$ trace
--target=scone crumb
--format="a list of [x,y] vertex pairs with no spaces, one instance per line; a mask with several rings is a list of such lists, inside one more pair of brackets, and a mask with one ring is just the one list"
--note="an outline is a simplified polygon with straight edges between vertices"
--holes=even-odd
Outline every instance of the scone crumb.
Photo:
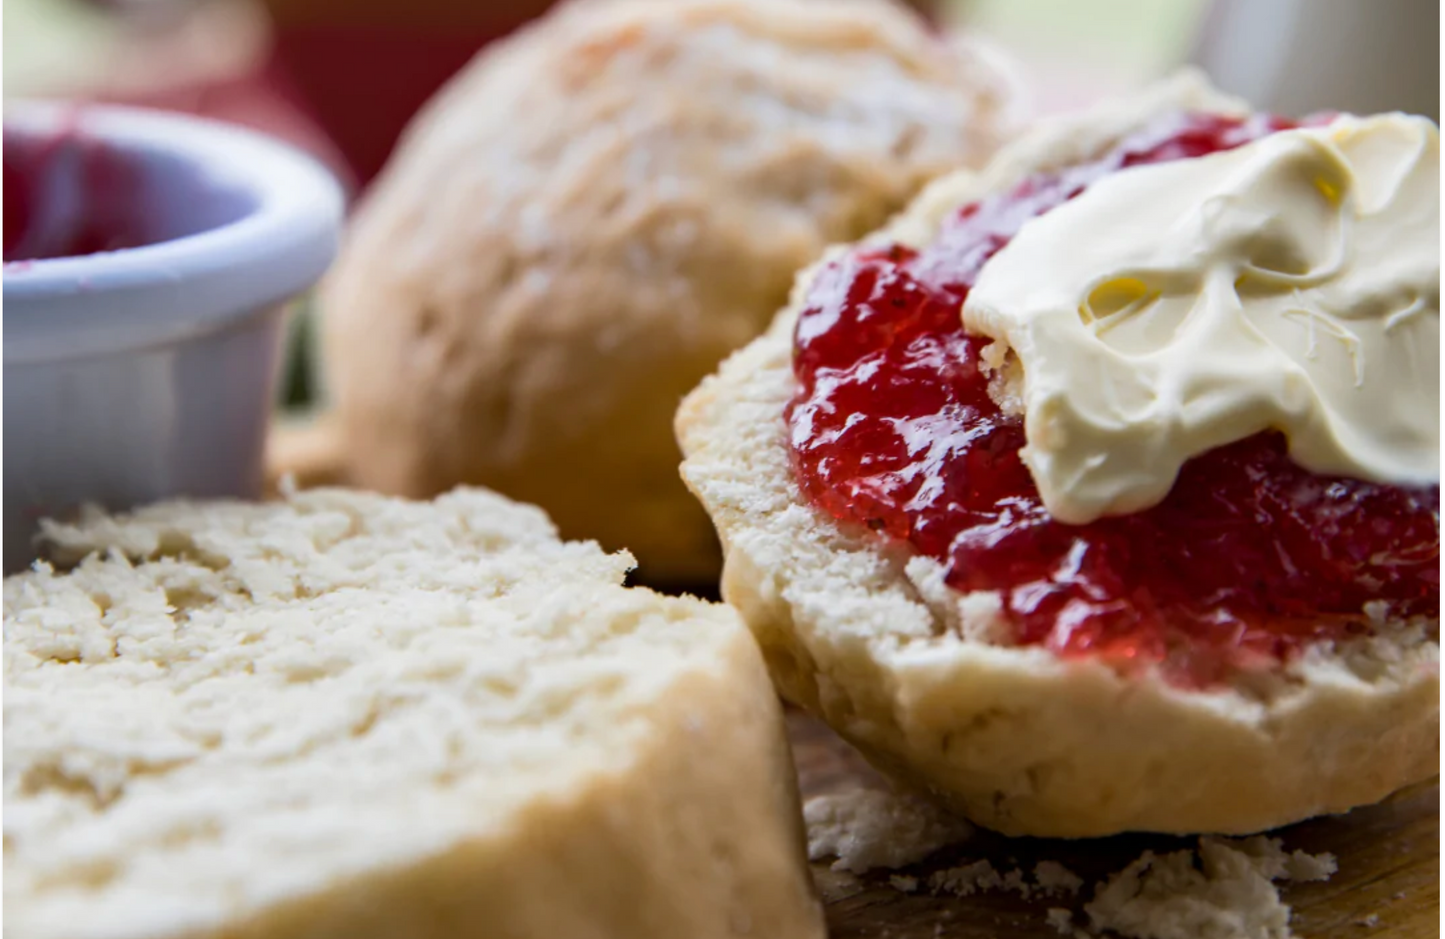
[[1332,854],[1327,852],[1316,855],[1311,855],[1302,850],[1297,850],[1286,857],[1284,880],[1295,882],[1326,882],[1338,869],[1337,858]]
[[1283,852],[1279,839],[1260,836],[1241,840],[1201,837],[1197,852],[1186,850],[1163,855],[1147,852],[1099,887],[1092,901],[1085,906],[1093,932],[1111,931],[1135,939],[1290,939],[1290,908],[1282,902],[1275,880],[1324,880],[1337,869],[1333,856]]
[[1032,882],[1020,868],[1000,872],[986,859],[938,871],[929,877],[928,885],[933,892],[963,896],[992,891],[1016,893],[1025,899],[1041,896],[1075,895],[1083,885],[1083,880],[1062,864],[1054,861],[1043,861],[1036,865]]
[[1073,927],[1073,917],[1070,909],[1054,907],[1046,910],[1046,919],[1049,925],[1062,935],[1068,936],[1077,935]]
[[1039,890],[1047,895],[1077,894],[1083,885],[1083,879],[1059,862],[1046,860],[1038,863],[1035,868],[1034,874]]
[[940,848],[967,839],[974,832],[971,824],[914,795],[877,789],[861,789],[840,793],[831,793],[810,798],[803,807],[808,833],[808,850],[810,861],[834,856],[833,870],[862,874],[877,869],[895,870],[920,861]]
[[983,370],[990,374],[1002,368],[1010,349],[1005,340],[997,339],[984,346],[980,351],[980,360]]
[[1025,378],[1021,361],[1004,340],[996,340],[983,348],[980,353],[982,370],[989,375],[988,394],[1006,415],[1021,416],[1024,411],[1023,395]]
[[[936,893],[947,893],[961,897],[969,896],[975,893],[1001,889],[1005,884],[1005,878],[985,859],[968,864],[958,866],[935,872],[929,879],[929,886]],[[1017,875],[1018,870],[1011,873]]]

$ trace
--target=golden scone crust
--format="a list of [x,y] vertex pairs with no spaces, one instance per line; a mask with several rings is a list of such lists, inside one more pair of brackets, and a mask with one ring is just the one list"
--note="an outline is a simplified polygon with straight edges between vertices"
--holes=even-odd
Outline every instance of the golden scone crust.
[[653,581],[715,579],[719,561],[714,533],[680,481],[670,421],[680,399],[729,352],[761,333],[787,294],[795,272],[833,242],[858,237],[899,209],[932,177],[988,157],[1000,130],[1002,86],[995,68],[930,32],[911,13],[881,0],[598,0],[572,4],[477,58],[415,121],[387,170],[361,206],[321,301],[327,378],[343,434],[347,479],[395,495],[428,496],[462,483],[483,484],[547,509],[567,537],[597,537],[607,548],[629,548]]
[[[1246,833],[1379,800],[1404,785],[1432,776],[1438,769],[1438,621],[1378,622],[1377,636],[1337,646],[1318,645],[1269,676],[1239,677],[1230,687],[1206,692],[1184,691],[1151,674],[1126,678],[1098,661],[1061,659],[1039,647],[1010,647],[994,593],[960,594],[945,585],[939,563],[840,525],[808,505],[794,483],[782,413],[794,389],[791,333],[810,272],[801,274],[795,298],[766,335],[732,357],[686,399],[677,416],[685,480],[713,517],[725,548],[724,597],[741,611],[765,650],[774,679],[786,696],[826,720],[881,768],[936,793],[974,820],[1008,834],[1083,837],[1126,831]],[[1182,76],[1130,102],[1042,126],[1010,146],[980,175],[961,173],[938,181],[878,240],[922,244],[949,210],[1032,172],[1088,158],[1159,113],[1186,107],[1238,112],[1240,103],[1220,97],[1191,76]]]

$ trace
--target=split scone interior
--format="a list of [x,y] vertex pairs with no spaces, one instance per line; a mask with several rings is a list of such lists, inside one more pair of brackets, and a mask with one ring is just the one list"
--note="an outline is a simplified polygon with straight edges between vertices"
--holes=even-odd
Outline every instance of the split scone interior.
[[[724,595],[754,629],[782,694],[824,719],[882,769],[931,791],[974,820],[1008,834],[1083,837],[1126,831],[1245,833],[1369,803],[1438,771],[1438,585],[1433,615],[1390,616],[1382,605],[1364,604],[1347,635],[1307,642],[1266,667],[1230,669],[1199,683],[1175,681],[1159,667],[1124,667],[1099,655],[1060,654],[1042,642],[1021,642],[998,591],[954,588],[942,563],[898,539],[843,521],[815,506],[799,487],[785,412],[799,387],[794,372],[794,333],[812,286],[853,249],[839,249],[801,276],[791,301],[767,334],[732,357],[686,399],[677,416],[685,480],[713,518],[725,547]],[[962,207],[1033,177],[1085,163],[1169,115],[1192,111],[1244,119],[1248,109],[1184,75],[1135,99],[1042,125],[1007,148],[981,174],[961,173],[935,182],[901,218],[862,244],[880,257],[922,249]],[[1006,412],[1018,378],[1006,361],[989,390]],[[1438,500],[1432,548],[1438,554]]]
[[480,490],[458,490],[429,504],[317,489],[278,504],[174,503],[47,528],[52,555],[73,568],[40,568],[4,581],[5,931],[28,939],[149,937],[582,936],[648,937],[761,935],[822,937],[823,926],[806,867],[797,795],[779,707],[753,639],[726,607],[620,587],[631,557],[560,540],[543,513]]

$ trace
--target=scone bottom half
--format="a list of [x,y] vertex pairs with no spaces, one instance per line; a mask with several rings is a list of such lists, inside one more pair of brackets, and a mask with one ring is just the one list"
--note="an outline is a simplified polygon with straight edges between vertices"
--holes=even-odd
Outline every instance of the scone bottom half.
[[[733,357],[686,399],[677,417],[685,480],[713,517],[725,547],[724,595],[753,627],[783,694],[820,716],[890,774],[932,791],[971,819],[1008,834],[1088,838],[1125,831],[1249,833],[1374,802],[1438,771],[1438,485],[1421,489],[1314,477],[1292,464],[1277,436],[1262,433],[1187,463],[1166,502],[1131,515],[1075,528],[1050,520],[1021,461],[1020,368],[1007,346],[965,331],[958,311],[985,262],[1031,219],[1124,167],[1207,157],[1296,126],[1260,115],[1185,75],[1129,101],[1037,126],[980,173],[960,173],[937,182],[888,229],[807,269],[769,333]],[[1438,334],[1438,299],[1425,320]]]
[[777,699],[752,637],[727,607],[621,587],[631,556],[559,539],[543,512],[480,490],[458,490],[427,503],[321,488],[275,503],[169,502],[115,517],[98,512],[46,529],[53,563],[4,580],[6,933],[32,939],[137,937],[600,936],[824,936],[823,917],[808,874],[796,783]]

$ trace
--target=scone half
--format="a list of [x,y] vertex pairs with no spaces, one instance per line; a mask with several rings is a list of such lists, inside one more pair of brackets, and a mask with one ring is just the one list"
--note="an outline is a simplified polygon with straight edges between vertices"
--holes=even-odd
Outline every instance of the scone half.
[[[725,548],[724,597],[740,610],[758,638],[782,694],[823,718],[882,769],[934,792],[970,818],[1007,834],[1082,837],[1128,831],[1245,833],[1370,803],[1438,771],[1438,619],[1374,622],[1372,635],[1347,642],[1317,644],[1267,674],[1242,675],[1220,687],[1189,690],[1150,672],[1126,674],[1088,657],[1064,659],[1041,647],[1010,645],[997,593],[959,593],[944,583],[941,564],[858,527],[846,526],[808,504],[795,482],[784,410],[794,392],[793,335],[803,295],[822,264],[802,273],[790,304],[766,335],[735,355],[685,400],[675,423],[686,457],[681,474],[714,519]],[[1045,125],[1010,146],[981,174],[960,173],[937,182],[900,218],[869,241],[921,246],[955,208],[1037,172],[1087,160],[1163,114],[1184,109],[1243,115],[1245,107],[1186,75],[1129,102]]]
[[561,540],[543,513],[480,490],[459,490],[427,504],[322,488],[274,504],[170,503],[47,529],[64,570],[42,567],[4,581],[5,932],[30,939],[383,936],[640,937],[823,936],[822,914],[807,873],[798,797],[780,709],[752,638],[726,607],[621,587],[631,557]]

